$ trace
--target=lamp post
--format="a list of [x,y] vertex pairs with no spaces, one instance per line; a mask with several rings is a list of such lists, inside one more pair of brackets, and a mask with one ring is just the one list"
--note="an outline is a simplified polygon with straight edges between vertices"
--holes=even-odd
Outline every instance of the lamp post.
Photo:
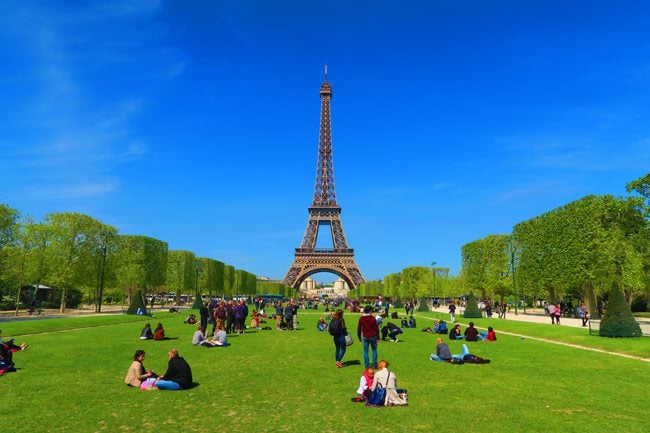
[[[514,235],[510,239],[510,267],[512,279],[512,283],[513,293],[515,296],[515,315],[518,315],[518,308],[519,300],[516,300],[517,295],[518,296],[516,288],[515,262],[516,256],[516,247],[514,239]],[[525,315],[525,300],[523,300],[523,287],[522,289],[523,311]]]
[[432,278],[433,292],[432,307],[435,307],[436,303],[435,302],[435,298],[436,280],[436,276],[435,267],[437,263],[438,262],[433,261],[431,264],[432,268],[433,280]]
[[100,283],[99,287],[97,300],[96,305],[96,312],[101,312],[101,306],[102,302],[104,285],[105,277],[105,271],[109,233],[104,231],[103,230],[100,234],[102,241],[101,252],[102,250],[102,256],[100,272]]

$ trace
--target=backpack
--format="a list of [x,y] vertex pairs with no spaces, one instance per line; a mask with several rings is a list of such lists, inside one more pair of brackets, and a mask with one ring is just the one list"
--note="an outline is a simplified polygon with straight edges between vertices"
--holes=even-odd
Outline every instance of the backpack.
[[329,331],[330,335],[334,336],[338,336],[341,333],[342,329],[342,325],[340,320],[335,319],[333,320],[332,320],[329,326]]

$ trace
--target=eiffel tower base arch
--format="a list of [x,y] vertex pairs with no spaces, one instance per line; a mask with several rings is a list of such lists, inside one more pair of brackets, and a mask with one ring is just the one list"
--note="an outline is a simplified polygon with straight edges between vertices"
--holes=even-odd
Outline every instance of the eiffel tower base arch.
[[335,274],[344,280],[350,289],[353,289],[365,281],[355,261],[353,254],[338,253],[330,252],[301,252],[297,249],[294,260],[287,273],[283,281],[286,285],[298,290],[302,282],[311,275],[321,272],[329,272]]

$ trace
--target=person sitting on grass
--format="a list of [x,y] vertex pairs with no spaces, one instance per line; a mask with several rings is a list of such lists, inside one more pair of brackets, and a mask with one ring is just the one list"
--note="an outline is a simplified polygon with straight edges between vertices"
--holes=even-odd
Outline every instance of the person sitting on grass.
[[484,338],[484,341],[495,341],[497,340],[495,332],[493,328],[494,327],[488,327],[488,329],[487,333]]
[[446,334],[448,333],[448,329],[445,321],[444,320],[440,320],[440,322],[434,328],[434,332],[440,334]]
[[386,406],[396,406],[407,405],[407,401],[405,397],[406,393],[406,390],[397,388],[396,379],[395,374],[388,369],[389,363],[385,360],[378,361],[378,366],[373,377],[373,382],[371,387],[371,391],[375,391],[378,386],[383,386],[386,390],[384,404]]
[[160,322],[157,326],[153,333],[154,339],[158,341],[167,339],[163,326]]
[[328,325],[325,321],[323,317],[320,317],[317,324],[317,330],[320,331],[324,331],[328,329]]
[[374,368],[370,367],[365,369],[360,379],[359,386],[357,390],[357,396],[352,398],[352,402],[363,402],[367,401],[369,397],[371,392],[370,390],[372,386],[374,373]]
[[154,339],[154,335],[151,329],[151,327],[150,323],[146,323],[143,328],[141,332],[141,334],[139,338],[142,340]]
[[192,345],[197,346],[203,346],[212,347],[212,345],[207,339],[205,334],[205,330],[203,326],[199,326],[197,330],[197,331],[194,332],[192,339]]
[[430,355],[430,360],[440,362],[448,362],[454,364],[472,363],[481,364],[490,363],[490,360],[479,357],[470,353],[466,344],[462,344],[462,353],[457,355],[452,355],[447,344],[443,342],[442,337],[437,339],[436,353]]
[[126,376],[124,380],[127,386],[135,387],[140,388],[143,382],[148,379],[158,377],[153,371],[147,371],[143,365],[143,361],[145,357],[145,350],[136,350],[133,361],[129,368]]
[[460,326],[461,325],[457,324],[449,331],[449,339],[454,340],[459,340],[463,338],[460,331]]
[[[20,346],[15,345],[14,343],[15,339],[13,338],[9,340],[5,341],[0,337],[0,345],[5,346],[8,351],[9,349],[12,353],[14,352],[21,351],[26,349],[28,345],[26,342],[21,343]],[[2,331],[0,329],[0,334],[1,336]]]
[[[436,353],[430,355],[430,359],[433,361],[455,363],[460,363],[456,360],[462,359],[462,355],[452,355],[449,346],[445,343],[444,343],[442,337],[437,337]],[[466,350],[466,345],[463,344],[463,345]]]
[[217,319],[216,329],[212,343],[213,345],[218,346],[228,346],[229,344],[227,341],[227,334],[223,325],[223,321]]
[[195,314],[189,314],[187,318],[184,321],[185,324],[196,324],[197,322]]
[[478,330],[474,327],[474,323],[470,322],[468,327],[464,332],[464,336],[466,341],[478,341],[479,337],[479,335]]
[[148,389],[171,390],[179,390],[191,388],[193,381],[191,368],[184,358],[180,357],[177,349],[173,348],[168,353],[168,368],[164,375],[158,377],[154,385]]

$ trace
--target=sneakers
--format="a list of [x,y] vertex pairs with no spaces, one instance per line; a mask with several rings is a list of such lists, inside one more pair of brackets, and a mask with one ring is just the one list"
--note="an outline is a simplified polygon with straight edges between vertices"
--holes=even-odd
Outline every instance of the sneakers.
[[397,338],[393,339],[395,340],[390,340],[395,343],[399,341],[399,339]]
[[350,400],[353,402],[364,402],[365,400],[364,398],[360,397],[354,397]]
[[338,368],[342,368],[343,366],[343,365],[340,361],[336,361],[336,365]]

